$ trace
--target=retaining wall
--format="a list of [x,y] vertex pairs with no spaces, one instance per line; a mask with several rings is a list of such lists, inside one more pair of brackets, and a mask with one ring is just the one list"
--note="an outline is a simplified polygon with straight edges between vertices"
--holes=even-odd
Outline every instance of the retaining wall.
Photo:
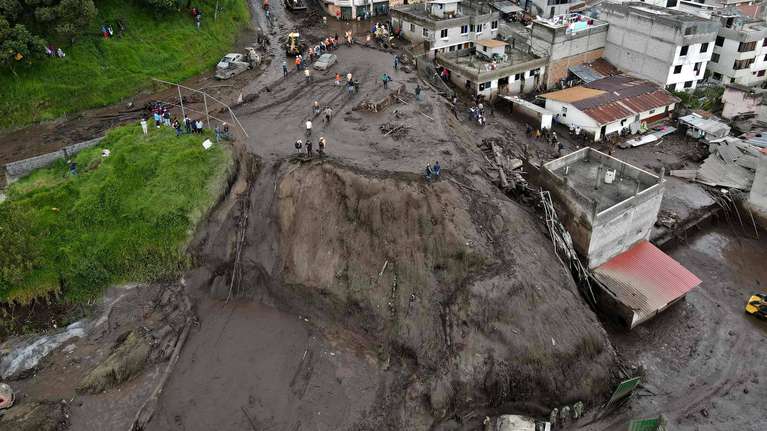
[[7,185],[32,172],[33,170],[48,166],[58,160],[63,159],[67,159],[84,149],[92,147],[100,143],[103,137],[96,138],[67,146],[57,151],[18,161],[9,163],[5,165],[5,178]]

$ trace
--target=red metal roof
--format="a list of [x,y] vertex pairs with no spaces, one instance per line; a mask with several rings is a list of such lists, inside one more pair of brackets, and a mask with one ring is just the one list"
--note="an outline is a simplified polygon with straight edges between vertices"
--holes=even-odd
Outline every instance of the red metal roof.
[[618,102],[613,102],[589,108],[583,110],[583,112],[600,124],[607,124],[622,118],[625,118],[636,114]]
[[647,241],[643,240],[633,246],[628,250],[598,267],[594,271],[595,277],[614,295],[617,300],[634,311],[634,317],[631,327],[645,321],[700,284],[701,280],[669,256]]

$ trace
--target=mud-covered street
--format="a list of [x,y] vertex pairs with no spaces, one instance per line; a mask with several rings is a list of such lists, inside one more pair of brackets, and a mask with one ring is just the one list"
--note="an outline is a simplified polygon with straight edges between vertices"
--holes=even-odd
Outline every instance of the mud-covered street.
[[[312,70],[308,80],[287,58],[291,73],[282,78],[283,34],[302,25],[304,15],[291,15],[278,1],[272,5],[273,26],[253,1],[253,29],[241,37],[240,46],[254,44],[259,32],[269,39],[263,66],[231,80],[216,93],[230,104],[245,130],[232,144],[238,161],[227,192],[199,227],[190,246],[191,267],[178,283],[110,291],[96,316],[86,322],[87,332],[64,342],[29,372],[10,374],[12,384],[43,423],[70,429],[223,430],[481,430],[486,417],[512,413],[547,419],[553,408],[583,402],[589,415],[562,428],[595,431],[626,430],[629,420],[665,414],[673,430],[764,430],[762,403],[767,397],[767,326],[743,313],[744,299],[767,283],[767,234],[745,230],[723,215],[664,245],[664,250],[701,279],[703,284],[665,312],[631,331],[589,306],[569,271],[553,250],[540,209],[504,194],[487,171],[488,159],[480,147],[491,140],[507,154],[537,164],[554,159],[553,148],[525,136],[525,123],[497,106],[484,127],[468,120],[467,112],[452,113],[449,101],[414,73],[392,68],[398,51],[356,45],[336,49],[337,63],[325,71]],[[81,117],[2,135],[0,163],[98,134],[112,125],[136,120],[122,105],[84,113]],[[656,173],[670,163],[684,165],[693,151],[669,151],[644,148],[620,150],[618,156]],[[642,387],[626,405],[607,413],[599,410],[627,372],[642,377]],[[663,202],[667,208],[707,198],[701,188],[673,178]],[[326,28],[316,22],[300,29],[309,41],[350,28],[360,34],[368,23],[348,24],[331,20]],[[324,158],[293,147],[297,139],[307,140],[305,121],[313,121],[310,140],[327,139]],[[131,356],[119,349],[145,351],[144,365],[117,377]],[[359,80],[359,91],[351,94],[335,81],[336,73]],[[424,167],[437,161],[443,166],[440,180],[425,182]],[[135,104],[172,96],[168,90],[136,96]],[[329,123],[311,111],[314,101],[334,112]],[[186,82],[197,89],[213,85],[208,74]],[[88,370],[111,361],[119,364],[91,379]],[[22,429],[23,416],[16,422],[0,421],[0,429]],[[381,82],[383,72],[393,78],[386,89]],[[420,101],[414,96],[417,84],[424,88]]]

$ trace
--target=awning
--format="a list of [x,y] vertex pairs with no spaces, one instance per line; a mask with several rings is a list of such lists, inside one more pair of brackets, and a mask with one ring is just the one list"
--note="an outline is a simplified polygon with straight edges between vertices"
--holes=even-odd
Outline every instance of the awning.
[[686,294],[701,283],[701,280],[669,256],[644,239],[628,250],[605,263],[594,270],[594,276],[611,294],[619,302],[634,312],[633,318],[630,324],[631,328],[649,319]]
[[586,64],[581,64],[569,67],[569,71],[575,75],[584,82],[589,83],[600,79],[605,78],[605,75],[593,69],[590,65]]

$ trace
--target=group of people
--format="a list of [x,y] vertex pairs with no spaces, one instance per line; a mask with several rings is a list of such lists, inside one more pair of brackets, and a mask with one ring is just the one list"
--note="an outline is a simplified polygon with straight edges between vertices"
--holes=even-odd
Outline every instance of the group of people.
[[[294,145],[297,154],[302,154],[302,148],[305,148],[307,156],[311,158],[314,156],[313,144],[310,137],[307,135],[305,142],[300,139],[297,140]],[[318,144],[317,153],[319,157],[324,157],[327,144],[327,141],[325,137],[319,137]]]
[[[359,81],[353,78],[353,74],[349,71],[346,76],[345,86],[350,97],[355,93],[359,92],[359,85],[360,85]],[[340,87],[342,78],[340,73],[336,73],[335,80],[335,84]]]
[[108,39],[114,36],[114,32],[112,26],[106,23],[101,26],[100,30],[104,39]]
[[66,55],[62,49],[60,48],[56,48],[54,45],[50,44],[45,48],[46,55],[50,57],[53,57],[64,58]]
[[542,129],[534,128],[529,124],[526,124],[526,135],[528,138],[532,138],[537,141],[543,139],[550,145],[557,156],[561,156],[564,146],[557,136],[556,132],[546,128]]
[[435,161],[434,165],[427,164],[425,170],[425,181],[430,182],[433,180],[437,181],[440,177],[441,171],[441,167],[439,161]]
[[[159,102],[156,102],[149,106],[149,112],[156,128],[163,126],[175,128],[176,136],[180,136],[185,133],[188,134],[202,134],[205,128],[202,119],[193,120],[187,115],[184,116],[183,122],[172,116],[169,107]],[[217,140],[230,136],[228,124],[224,123],[216,127],[216,136]],[[148,116],[143,116],[140,122],[143,134],[148,136],[149,122]]]
[[199,32],[201,26],[201,22],[202,12],[196,7],[192,7],[191,10],[191,14],[193,19],[195,23],[196,28]]

